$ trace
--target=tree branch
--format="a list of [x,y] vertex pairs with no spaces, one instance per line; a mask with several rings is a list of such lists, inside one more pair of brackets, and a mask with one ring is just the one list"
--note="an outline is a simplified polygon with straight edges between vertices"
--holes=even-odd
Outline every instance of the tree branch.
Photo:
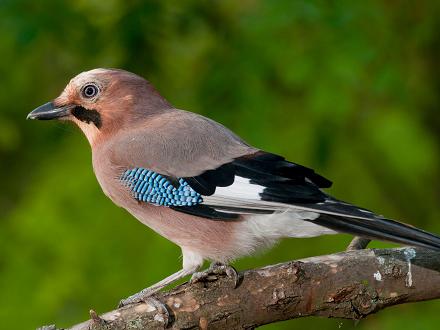
[[[157,295],[157,299],[166,304],[171,316],[169,329],[251,329],[264,324],[310,315],[351,319],[360,319],[389,306],[406,303],[440,298],[440,253],[418,248],[401,248],[397,249],[367,250],[353,251],[304,259],[247,271],[242,274],[242,281],[236,289],[231,287],[231,281],[225,276],[209,283],[184,284],[168,292]],[[105,329],[164,329],[162,319],[153,306],[145,303],[126,307],[105,314],[99,317],[91,312],[92,319],[70,328],[74,330]]]

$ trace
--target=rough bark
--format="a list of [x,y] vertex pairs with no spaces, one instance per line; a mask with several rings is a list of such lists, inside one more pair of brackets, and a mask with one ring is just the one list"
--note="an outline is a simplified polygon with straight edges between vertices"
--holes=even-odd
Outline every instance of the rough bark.
[[[171,316],[168,329],[252,329],[258,326],[283,320],[314,315],[318,316],[351,319],[361,319],[386,307],[399,304],[440,298],[440,253],[416,248],[393,249],[352,251],[294,261],[243,272],[241,282],[237,288],[232,288],[230,280],[225,276],[208,283],[184,284],[168,292],[158,294],[157,299],[166,304]],[[91,311],[92,319],[72,327],[71,330],[108,329],[164,329],[162,318],[152,306],[144,303],[115,310],[99,317]]]

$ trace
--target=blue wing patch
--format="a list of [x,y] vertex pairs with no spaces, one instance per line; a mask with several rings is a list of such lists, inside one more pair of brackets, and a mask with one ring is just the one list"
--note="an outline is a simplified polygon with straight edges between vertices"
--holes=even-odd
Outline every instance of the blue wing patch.
[[133,168],[125,171],[120,178],[123,183],[132,191],[134,198],[140,201],[147,202],[160,206],[194,206],[203,202],[202,196],[189,186],[188,182],[181,178],[178,179],[179,186],[175,187],[169,180],[169,179],[155,172],[141,168]]

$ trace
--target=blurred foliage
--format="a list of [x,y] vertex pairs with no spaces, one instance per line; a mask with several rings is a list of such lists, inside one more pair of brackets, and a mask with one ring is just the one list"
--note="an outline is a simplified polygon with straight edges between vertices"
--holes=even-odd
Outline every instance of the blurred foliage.
[[[119,300],[179,269],[181,263],[178,248],[136,221],[126,212],[116,207],[102,194],[92,172],[89,146],[78,130],[64,123],[25,122],[26,114],[35,107],[57,96],[71,77],[82,71],[97,67],[115,67],[127,69],[148,78],[176,106],[206,115],[228,126],[254,145],[314,168],[337,183],[330,191],[338,197],[440,234],[440,69],[440,3],[436,1],[260,1],[254,0],[200,1],[174,1],[92,0],[62,1],[0,0],[0,165],[1,169],[0,218],[1,253],[0,257],[1,329],[27,329],[53,322],[62,327],[87,319],[89,307],[101,312],[113,309]],[[433,329],[438,327],[439,300],[391,308],[358,323],[356,329]],[[240,260],[235,265],[241,269],[342,250],[351,238],[339,236],[285,241],[271,251],[256,257]],[[346,329],[355,326],[351,321],[306,318],[268,326],[264,329]],[[387,244],[373,243],[378,248]]]

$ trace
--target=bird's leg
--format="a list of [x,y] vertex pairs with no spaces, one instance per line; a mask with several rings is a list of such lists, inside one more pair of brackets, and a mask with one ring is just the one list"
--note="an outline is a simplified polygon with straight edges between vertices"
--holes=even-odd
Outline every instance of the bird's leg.
[[169,315],[167,307],[165,304],[151,296],[167,286],[185,277],[185,276],[193,274],[203,263],[203,258],[199,255],[182,249],[183,257],[183,268],[179,271],[169,276],[157,283],[127,298],[120,301],[118,307],[122,307],[127,305],[141,302],[145,302],[155,307],[158,312],[157,318],[161,319],[166,326],[169,320]]
[[217,262],[213,262],[208,269],[202,272],[197,272],[192,275],[190,282],[194,283],[206,281],[215,280],[219,277],[216,275],[225,275],[232,280],[234,284],[234,288],[237,288],[240,278],[238,272],[232,266],[225,264]]
[[352,251],[365,249],[371,241],[370,239],[362,237],[356,236],[355,236],[347,247],[346,250],[347,251]]

